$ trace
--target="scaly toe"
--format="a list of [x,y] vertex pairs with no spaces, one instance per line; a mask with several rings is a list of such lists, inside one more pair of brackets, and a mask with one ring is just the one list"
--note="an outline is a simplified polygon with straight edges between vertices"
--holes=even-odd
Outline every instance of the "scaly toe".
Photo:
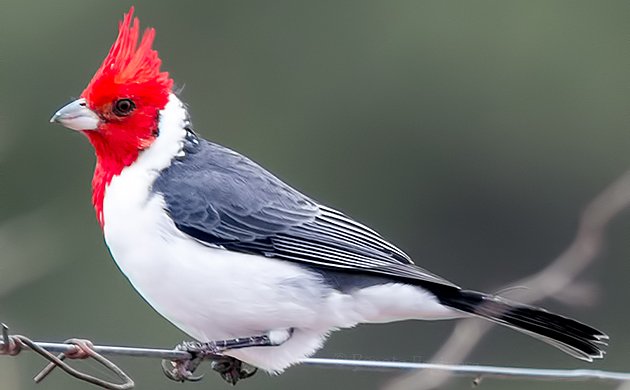
[[213,370],[218,372],[223,379],[228,383],[234,385],[239,381],[253,376],[258,369],[233,357],[226,356],[216,359],[215,359],[210,363]]
[[200,381],[203,377],[203,375],[195,376],[193,374],[194,368],[195,370],[198,364],[191,364],[192,360],[181,361],[177,361],[163,360],[161,365],[164,373],[168,378],[174,381],[181,382],[191,381],[192,382]]

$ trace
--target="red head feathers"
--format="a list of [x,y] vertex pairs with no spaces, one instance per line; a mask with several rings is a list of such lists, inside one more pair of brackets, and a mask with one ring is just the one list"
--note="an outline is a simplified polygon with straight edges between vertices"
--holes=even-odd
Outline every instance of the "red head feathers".
[[138,46],[138,42],[140,31],[139,20],[133,17],[133,6],[119,25],[118,36],[103,63],[81,95],[86,101],[87,106],[101,118],[97,129],[84,131],[93,145],[97,156],[97,163],[93,180],[93,201],[100,221],[104,189],[113,176],[118,174],[137,159],[139,152],[151,145],[157,136],[158,132],[159,111],[167,104],[173,83],[167,72],[160,72],[161,61],[152,46],[156,30],[150,28],[145,31]]
[[103,63],[97,71],[91,81],[82,94],[88,101],[101,102],[108,97],[116,98],[113,92],[133,92],[138,89],[132,87],[153,88],[160,90],[170,90],[172,82],[167,72],[160,72],[161,61],[156,50],[151,49],[155,34],[155,30],[151,28],[146,29],[138,46],[140,27],[138,18],[133,18],[134,7],[131,7],[130,11],[125,15],[123,21],[119,23],[119,34]]

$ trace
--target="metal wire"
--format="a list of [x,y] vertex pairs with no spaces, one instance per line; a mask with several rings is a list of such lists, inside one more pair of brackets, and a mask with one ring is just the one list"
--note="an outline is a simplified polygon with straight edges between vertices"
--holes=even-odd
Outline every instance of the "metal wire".
[[[323,358],[307,358],[300,362],[305,365],[332,368],[375,371],[376,370],[394,371],[407,370],[425,370],[446,371],[452,374],[477,377],[476,381],[482,378],[513,378],[547,380],[570,380],[574,381],[599,380],[614,382],[621,382],[630,381],[630,373],[597,370],[571,369],[547,369],[512,367],[503,367],[483,365],[456,365],[410,362]],[[34,350],[73,376],[108,389],[125,390],[133,388],[133,381],[120,369],[99,361],[118,375],[125,382],[121,384],[114,384],[97,379],[73,369],[56,356],[50,353],[71,353],[76,352],[76,345],[70,344],[32,341],[25,337],[12,335],[3,338],[0,342],[0,351],[4,351],[6,355],[14,355],[18,353],[10,348],[20,348],[28,350]],[[122,356],[152,358],[175,360],[187,360],[193,358],[188,352],[177,350],[167,349],[93,345],[89,348],[97,355]]]
[[424,369],[428,370],[447,371],[458,375],[503,378],[517,378],[551,380],[602,380],[616,382],[630,381],[630,373],[597,370],[575,369],[545,369],[514,367],[505,367],[482,365],[457,365],[426,363],[391,361],[356,360],[348,359],[308,358],[303,360],[302,364],[330,367],[376,370],[417,370]]

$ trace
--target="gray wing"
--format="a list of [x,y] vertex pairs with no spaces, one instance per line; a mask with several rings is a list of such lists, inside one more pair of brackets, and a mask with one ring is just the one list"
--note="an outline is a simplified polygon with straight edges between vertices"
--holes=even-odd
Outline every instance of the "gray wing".
[[318,204],[289,186],[249,159],[231,150],[195,137],[190,133],[184,149],[184,156],[175,160],[171,166],[161,172],[153,187],[153,191],[163,196],[166,209],[178,228],[185,233],[208,244],[220,246],[229,250],[255,254],[306,264],[318,268],[367,273],[452,286],[456,285],[414,265],[405,253],[384,239],[375,231],[357,222],[340,212]]

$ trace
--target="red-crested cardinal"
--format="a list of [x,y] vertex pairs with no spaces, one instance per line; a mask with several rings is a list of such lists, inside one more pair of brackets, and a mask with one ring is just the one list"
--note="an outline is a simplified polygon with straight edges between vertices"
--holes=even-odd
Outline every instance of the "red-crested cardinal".
[[[234,151],[201,138],[194,132],[186,107],[173,92],[170,74],[160,71],[161,61],[152,46],[155,31],[147,28],[138,44],[140,26],[131,9],[120,24],[118,36],[105,60],[79,98],[59,110],[50,120],[87,135],[96,153],[96,166],[92,183],[94,208],[113,258],[138,293],[163,316],[197,341],[180,346],[200,356],[226,357],[216,368],[231,382],[252,374],[241,366],[243,362],[276,374],[318,350],[331,331],[364,323],[381,323],[411,319],[434,320],[474,316],[483,318],[535,337],[587,362],[603,356],[607,335],[575,320],[489,294],[466,290],[415,265],[408,255],[368,227],[337,210],[324,205],[292,188],[250,159]],[[178,363],[173,365],[172,379],[191,379],[192,367]]]

